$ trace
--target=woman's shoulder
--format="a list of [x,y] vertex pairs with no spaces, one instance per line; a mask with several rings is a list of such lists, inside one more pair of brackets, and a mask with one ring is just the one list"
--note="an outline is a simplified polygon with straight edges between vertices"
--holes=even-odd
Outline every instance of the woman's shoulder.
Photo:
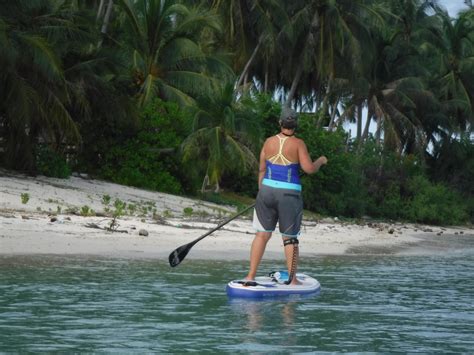
[[264,144],[266,144],[270,142],[275,139],[276,136],[269,136],[271,137],[267,137],[265,140]]
[[293,138],[294,143],[299,145],[303,144],[303,145],[305,144],[303,139],[299,138],[295,136],[291,137]]

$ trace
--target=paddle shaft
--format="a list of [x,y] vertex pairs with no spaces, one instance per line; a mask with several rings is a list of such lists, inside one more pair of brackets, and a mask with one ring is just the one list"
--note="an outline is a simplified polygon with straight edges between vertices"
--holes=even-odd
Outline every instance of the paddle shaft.
[[213,229],[209,231],[192,242],[188,244],[190,244],[194,245],[195,244],[206,237],[222,227],[238,217],[242,215],[252,208],[256,207],[255,206],[255,204],[251,204],[253,205],[246,207],[246,208],[230,218],[226,220]]
[[251,204],[253,205],[249,206],[235,215],[221,223],[213,229],[207,232],[198,238],[191,242],[181,246],[173,251],[169,256],[169,260],[170,266],[174,267],[183,261],[186,256],[192,247],[201,240],[222,227],[233,220],[245,213],[250,209],[255,207],[255,204]]

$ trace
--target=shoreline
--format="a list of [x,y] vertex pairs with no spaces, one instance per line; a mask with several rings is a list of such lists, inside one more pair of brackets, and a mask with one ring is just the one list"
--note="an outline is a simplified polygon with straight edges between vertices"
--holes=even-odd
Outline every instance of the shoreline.
[[[168,260],[168,255],[175,249],[194,240],[236,213],[235,208],[168,194],[143,190],[102,181],[72,177],[66,180],[40,176],[35,178],[3,173],[0,169],[0,256],[29,255],[73,255],[136,258],[150,258]],[[329,218],[318,221],[304,221],[300,241],[300,254],[302,258],[332,255],[421,255],[461,250],[466,242],[472,246],[474,242],[474,233],[472,227],[442,227],[403,223],[368,222],[352,224]],[[234,220],[196,244],[186,258],[212,260],[248,260],[250,249],[254,234],[251,221],[248,217]],[[268,244],[264,260],[285,259],[280,233],[276,232]],[[113,204],[117,199],[127,204],[127,214],[116,218],[115,233],[107,231],[113,220]],[[108,196],[109,203],[104,203],[104,196]],[[459,243],[458,238],[465,242]]]

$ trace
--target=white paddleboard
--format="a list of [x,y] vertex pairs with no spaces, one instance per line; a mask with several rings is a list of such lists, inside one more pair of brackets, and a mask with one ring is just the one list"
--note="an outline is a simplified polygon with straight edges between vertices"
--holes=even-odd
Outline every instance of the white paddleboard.
[[255,299],[257,298],[278,297],[294,295],[304,295],[315,294],[320,292],[321,287],[319,282],[315,279],[303,273],[297,273],[296,277],[300,284],[298,285],[286,285],[283,279],[273,276],[266,276],[256,277],[254,282],[250,282],[243,280],[236,280],[230,281],[227,285],[226,290],[228,297],[249,298]]

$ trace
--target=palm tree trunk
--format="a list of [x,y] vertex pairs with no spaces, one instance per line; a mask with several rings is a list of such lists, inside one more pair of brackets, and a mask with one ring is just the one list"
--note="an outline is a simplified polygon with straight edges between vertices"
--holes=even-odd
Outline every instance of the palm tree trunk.
[[290,91],[288,94],[285,104],[286,107],[290,107],[291,102],[293,99],[296,92],[297,87],[301,78],[303,71],[303,67],[304,66],[300,65],[297,70],[291,86]]
[[249,69],[255,58],[259,50],[261,45],[262,39],[260,39],[251,56],[247,62],[241,74],[237,83],[237,88],[241,86],[243,81],[244,81],[244,78],[247,77]]
[[203,180],[203,182],[201,188],[201,193],[205,193],[206,186],[208,186],[209,182],[209,177],[207,173],[206,174]]
[[337,107],[339,100],[336,100],[336,101],[332,107],[331,114],[330,123],[329,121],[328,130],[331,131],[332,131],[334,127],[335,118],[338,111]]
[[331,74],[329,79],[328,86],[326,92],[326,94],[323,101],[320,118],[318,119],[317,126],[318,128],[322,126],[323,122],[323,120],[328,110],[328,106],[329,96],[331,92],[332,88],[333,76],[333,74]]
[[103,41],[103,37],[106,35],[108,26],[110,19],[112,11],[113,5],[113,0],[109,0],[108,6],[106,11],[104,19],[101,30],[102,37],[101,38],[98,45],[99,49],[101,46]]
[[373,113],[373,110],[370,104],[369,103],[368,109],[365,126],[364,129],[361,139],[359,142],[359,150],[362,146],[363,142],[364,142],[367,140],[369,132],[370,125]]
[[264,93],[267,93],[268,91],[269,77],[268,66],[267,64],[265,72],[264,87]]
[[357,129],[356,138],[358,142],[361,140],[362,132],[362,108],[363,110],[362,102],[357,105]]
[[113,6],[113,0],[109,0],[109,2],[106,13],[104,19],[103,25],[101,31],[101,33],[105,35],[107,32],[107,30],[111,15]]
[[100,2],[97,13],[96,21],[98,21],[102,16],[104,6],[105,2],[105,0],[100,0]]
[[381,135],[383,120],[383,115],[376,115],[377,121],[376,138],[376,146],[380,147],[381,143]]
[[[296,72],[286,101],[284,105],[289,108],[292,100],[293,101],[295,93],[303,73],[304,61],[304,54],[301,57],[299,65]],[[313,16],[311,23],[311,28],[315,29],[320,26],[318,24],[319,20],[318,16],[318,12],[316,11]],[[312,33],[308,32],[305,43],[301,52],[303,54],[308,44],[311,34]]]

